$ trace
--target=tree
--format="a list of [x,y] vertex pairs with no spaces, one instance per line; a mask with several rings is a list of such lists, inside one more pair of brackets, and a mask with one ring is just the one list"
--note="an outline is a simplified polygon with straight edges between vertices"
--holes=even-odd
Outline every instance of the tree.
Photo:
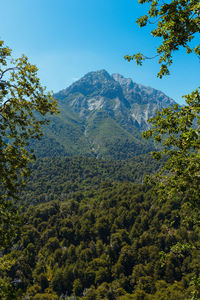
[[8,242],[13,235],[15,225],[18,220],[17,210],[8,199],[16,198],[19,190],[23,184],[25,176],[29,173],[28,164],[34,157],[33,152],[28,150],[28,146],[31,139],[40,139],[42,132],[40,126],[48,122],[45,117],[48,113],[52,114],[58,112],[56,107],[57,103],[41,84],[37,74],[38,70],[36,66],[29,63],[28,58],[24,55],[16,60],[11,57],[11,49],[5,46],[3,41],[0,41],[0,172],[1,176],[0,189],[0,247],[6,246]]
[[160,159],[163,155],[167,155],[168,159],[164,167],[156,176],[151,178],[151,182],[155,184],[159,183],[159,195],[163,198],[173,198],[171,197],[181,198],[183,203],[188,205],[193,208],[193,218],[195,212],[198,212],[200,208],[200,201],[199,197],[200,191],[200,129],[200,95],[198,90],[185,97],[187,105],[180,107],[177,105],[164,109],[153,118],[149,120],[153,125],[152,129],[149,130],[143,134],[145,138],[153,137],[155,141],[162,143],[163,147],[161,151],[152,153],[156,159]]
[[[177,104],[172,107],[166,108],[159,112],[152,118],[148,121],[153,125],[151,129],[147,131],[143,134],[145,138],[153,137],[155,141],[160,143],[164,146],[161,151],[153,153],[155,159],[160,159],[163,155],[169,157],[163,169],[153,177],[151,177],[151,183],[154,183],[159,194],[163,198],[170,198],[174,197],[181,198],[183,202],[187,202],[193,208],[193,212],[199,212],[200,204],[199,196],[200,182],[200,98],[200,91],[197,89],[189,95],[184,96],[186,100],[186,105],[181,107]],[[195,38],[200,32],[200,4],[199,0],[172,0],[165,2],[161,0],[139,0],[139,3],[143,4],[147,2],[151,4],[147,14],[139,18],[137,21],[140,27],[146,26],[148,24],[152,24],[156,26],[151,32],[153,36],[162,38],[162,42],[157,49],[157,53],[154,57],[159,56],[160,71],[157,75],[161,78],[165,75],[169,75],[169,67],[172,63],[173,52],[178,50],[181,46],[185,48],[187,53],[193,53],[200,57],[200,45],[195,44]],[[139,53],[131,56],[126,54],[125,58],[129,61],[134,60],[140,65],[149,58]]]
[[[181,46],[185,48],[187,53],[193,53],[200,57],[200,44],[195,39],[200,32],[200,5],[199,0],[170,0],[166,1],[160,0],[138,0],[140,4],[149,3],[151,4],[147,14],[139,18],[137,22],[140,27],[144,27],[148,24],[155,26],[151,32],[154,37],[162,38],[162,43],[158,46],[156,54],[152,58],[159,57],[160,70],[158,74],[158,77],[162,78],[162,76],[169,75],[169,67],[173,61],[173,52],[179,50]],[[126,55],[125,59],[129,61],[135,60],[138,65],[142,65],[143,61],[151,58],[146,56],[141,53],[138,53],[133,55]]]
[[[153,127],[142,135],[147,139],[151,137],[157,142],[161,143],[163,147],[161,151],[153,153],[154,158],[159,159],[163,156],[168,158],[163,168],[155,175],[148,178],[147,181],[154,185],[154,189],[158,195],[158,198],[167,201],[171,199],[175,199],[181,202],[184,215],[182,219],[187,226],[197,229],[200,222],[200,201],[199,197],[200,193],[200,90],[198,88],[189,95],[184,96],[187,104],[183,106],[175,105],[172,107],[166,108],[156,114],[157,115],[149,120]],[[150,7],[146,15],[140,17],[137,21],[140,27],[150,24],[154,27],[151,32],[154,37],[162,38],[162,43],[158,46],[156,54],[151,58],[159,57],[160,70],[157,76],[161,78],[166,75],[169,75],[169,68],[173,61],[173,53],[183,47],[186,49],[186,53],[193,53],[200,58],[200,44],[198,44],[198,39],[200,31],[200,4],[199,0],[170,0],[166,1],[160,0],[139,0],[140,4],[150,3]],[[128,61],[135,60],[138,65],[142,65],[145,60],[150,58],[140,53],[131,56],[127,54],[125,57]],[[176,245],[174,246],[179,253],[190,245],[183,245],[180,247]],[[193,299],[199,296],[198,292],[199,286],[194,293]],[[197,247],[200,245],[191,245],[192,248]]]

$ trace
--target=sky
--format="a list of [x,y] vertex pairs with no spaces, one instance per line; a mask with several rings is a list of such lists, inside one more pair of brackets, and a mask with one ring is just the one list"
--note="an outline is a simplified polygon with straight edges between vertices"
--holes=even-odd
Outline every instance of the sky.
[[41,81],[49,90],[56,92],[67,87],[87,73],[93,71],[104,69],[111,73],[119,73],[125,77],[129,77],[135,82],[158,89],[162,91],[179,103],[183,103],[182,95],[188,94],[199,86],[200,62],[195,55],[187,55],[182,49],[174,55],[174,63],[170,70],[170,76],[160,79],[156,76],[159,70],[157,60],[147,60],[141,68],[133,62],[124,61],[124,55],[141,52],[148,56],[153,56],[159,43],[159,39],[153,38],[150,33],[152,27],[139,28],[135,20],[146,12],[147,6],[138,4],[137,0],[31,0],[0,0],[1,5],[0,16],[0,39],[13,50],[13,56],[18,57],[24,54],[29,58],[30,62],[37,65]]

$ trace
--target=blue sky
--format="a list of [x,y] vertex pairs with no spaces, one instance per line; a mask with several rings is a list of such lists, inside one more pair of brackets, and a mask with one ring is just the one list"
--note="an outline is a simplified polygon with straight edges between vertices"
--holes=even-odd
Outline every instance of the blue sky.
[[159,80],[156,76],[159,66],[156,60],[148,61],[141,68],[132,62],[128,63],[123,59],[123,55],[141,52],[152,57],[160,40],[153,38],[150,34],[151,27],[140,29],[136,23],[136,19],[144,13],[146,6],[139,5],[136,0],[56,0],[7,0],[1,1],[0,22],[0,39],[4,40],[7,45],[12,48],[14,56],[19,56],[23,53],[28,56],[31,62],[37,65],[42,83],[55,92],[65,88],[73,82],[88,72],[105,68],[110,73],[119,73],[126,77],[130,77],[136,82],[161,90],[178,102],[183,103],[181,96],[190,92],[199,86],[200,62],[194,55],[187,55],[181,50],[176,54],[170,76]]

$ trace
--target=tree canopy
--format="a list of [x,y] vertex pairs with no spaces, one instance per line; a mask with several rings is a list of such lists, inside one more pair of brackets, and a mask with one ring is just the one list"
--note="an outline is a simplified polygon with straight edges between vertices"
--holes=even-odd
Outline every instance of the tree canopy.
[[[200,92],[198,88],[189,95],[184,96],[187,104],[181,107],[178,105],[161,110],[157,115],[148,121],[153,125],[151,129],[144,133],[145,138],[153,137],[156,142],[162,143],[163,147],[161,151],[152,153],[156,159],[160,159],[163,155],[167,155],[168,159],[163,169],[151,180],[156,186],[158,191],[160,191],[160,197],[181,197],[189,203],[194,209],[199,209],[200,163],[200,140],[199,136],[200,126]],[[162,42],[157,49],[157,52],[155,56],[159,56],[160,71],[157,76],[161,78],[165,75],[169,75],[169,67],[172,63],[173,52],[179,50],[180,47],[184,47],[187,53],[193,53],[200,57],[200,45],[197,38],[200,31],[200,5],[199,0],[175,0],[171,1],[153,0],[139,0],[140,4],[149,3],[150,7],[147,14],[136,20],[140,27],[150,24],[154,27],[151,33],[154,37],[158,37],[162,38]],[[139,53],[132,56],[128,55],[124,57],[129,61],[136,60],[137,64],[141,65],[144,60],[149,58]]]
[[[186,105],[183,106],[175,105],[157,112],[156,116],[148,120],[152,124],[152,128],[143,134],[146,139],[152,137],[155,141],[161,143],[163,147],[161,151],[152,153],[155,158],[160,159],[163,155],[168,158],[164,166],[156,175],[148,177],[147,181],[154,185],[159,200],[169,201],[173,199],[182,203],[181,207],[183,212],[182,218],[182,222],[188,226],[195,226],[198,231],[200,222],[199,216],[200,202],[199,198],[200,192],[200,93],[198,88],[190,94],[185,96]],[[200,46],[198,38],[200,31],[200,4],[199,0],[172,0],[168,1],[156,0],[139,0],[140,4],[149,3],[150,7],[147,14],[139,18],[137,22],[141,28],[149,24],[153,26],[151,33],[154,37],[158,37],[162,39],[161,43],[158,47],[154,57],[159,57],[160,70],[157,76],[161,78],[166,75],[169,75],[169,68],[173,61],[173,53],[183,47],[186,49],[187,54],[193,53],[200,58]],[[138,65],[142,65],[143,61],[150,58],[140,53],[131,56],[127,54],[125,57],[128,61],[135,60]],[[199,295],[200,280],[198,274],[195,280],[196,288],[193,294],[193,299],[197,299]],[[182,252],[184,245],[175,245],[179,252]],[[170,251],[173,252],[173,246]],[[193,248],[193,245],[188,246]]]
[[1,176],[0,189],[0,245],[6,244],[8,236],[10,236],[12,224],[16,215],[12,206],[7,198],[16,197],[19,187],[23,184],[24,176],[28,175],[28,170],[27,166],[30,160],[34,157],[32,152],[27,149],[30,139],[39,139],[42,134],[40,126],[48,121],[45,117],[47,113],[51,114],[57,112],[56,106],[57,102],[52,97],[50,93],[44,90],[37,75],[38,68],[34,65],[30,64],[27,57],[23,55],[19,58],[15,59],[11,58],[11,49],[5,46],[3,41],[0,41],[0,172]]
[[[199,0],[172,0],[168,1],[156,0],[139,0],[140,4],[150,3],[150,7],[148,13],[138,19],[137,22],[141,28],[149,24],[153,26],[151,33],[154,37],[158,37],[162,39],[162,41],[153,57],[159,57],[160,70],[158,74],[160,78],[165,75],[169,75],[169,67],[173,61],[173,53],[183,47],[185,48],[187,53],[193,53],[200,57],[200,45],[198,39],[200,31],[200,4]],[[128,61],[135,60],[137,64],[142,65],[143,61],[150,58],[141,53],[139,53],[132,55],[126,55],[125,57]]]
[[[151,129],[144,133],[145,138],[153,137],[156,142],[160,142],[163,146],[163,150],[159,152],[153,153],[155,158],[159,159],[166,154],[169,158],[164,168],[157,176],[159,183],[161,194],[166,196],[171,197],[177,194],[185,199],[196,208],[199,208],[199,184],[200,178],[199,173],[200,167],[199,162],[200,156],[200,140],[199,136],[200,124],[200,93],[198,88],[189,95],[184,96],[186,101],[186,105],[181,107],[177,105],[162,110],[154,117],[149,120],[153,125]],[[139,0],[140,4],[150,3],[150,7],[147,14],[139,18],[137,21],[140,27],[146,26],[147,24],[151,24],[156,27],[151,32],[153,36],[162,38],[162,42],[158,48],[156,56],[160,57],[159,61],[160,67],[159,77],[169,74],[169,66],[171,65],[173,52],[178,50],[181,46],[185,48],[187,53],[195,53],[199,58],[200,54],[200,45],[195,37],[200,33],[200,4],[198,0],[175,0],[166,2],[157,0]],[[125,58],[129,61],[135,59],[138,64],[141,64],[147,57],[139,53],[132,56],[127,55]]]

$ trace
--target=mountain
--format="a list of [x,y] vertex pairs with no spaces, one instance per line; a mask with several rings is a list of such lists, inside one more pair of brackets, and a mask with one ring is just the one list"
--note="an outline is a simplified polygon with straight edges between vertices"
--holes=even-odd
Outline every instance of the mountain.
[[90,118],[91,116],[100,112],[106,113],[118,120],[130,130],[133,125],[134,125],[141,130],[146,129],[149,127],[147,120],[155,114],[156,110],[159,110],[164,107],[167,107],[175,103],[175,102],[160,91],[135,83],[129,78],[124,78],[122,75],[118,74],[109,75],[107,71],[103,70],[95,72],[91,72],[87,74],[82,78],[74,83],[68,88],[54,95],[59,100],[64,104],[68,103],[73,109],[77,113],[84,119]]
[[39,156],[72,155],[81,155],[94,156],[100,158],[126,159],[136,155],[146,153],[152,150],[154,146],[152,142],[148,142],[141,139],[141,132],[149,128],[148,119],[154,115],[156,111],[176,103],[160,91],[135,83],[129,78],[125,78],[119,74],[110,75],[106,70],[95,71],[87,74],[67,88],[55,94],[54,97],[58,100],[58,104],[60,111],[60,115],[51,117],[51,122],[44,130],[44,137],[40,143],[36,145],[36,152]]

